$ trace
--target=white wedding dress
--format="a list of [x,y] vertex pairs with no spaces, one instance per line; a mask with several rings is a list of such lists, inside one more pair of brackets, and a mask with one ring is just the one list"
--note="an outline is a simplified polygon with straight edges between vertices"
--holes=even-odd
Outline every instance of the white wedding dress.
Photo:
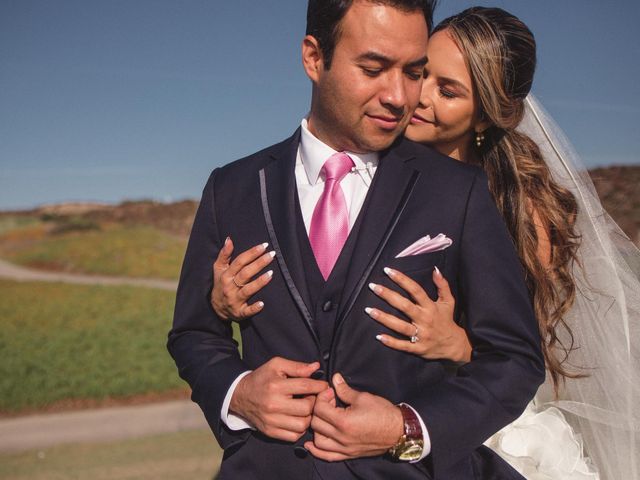
[[572,338],[564,331],[559,332],[563,345],[574,345],[567,364],[587,377],[567,380],[556,399],[548,382],[541,387],[534,400],[520,417],[487,440],[486,445],[494,450],[528,480],[640,480],[640,252],[602,207],[589,176],[567,138],[531,94],[526,100],[527,111],[519,129],[537,143],[556,182],[570,190],[577,199],[579,210],[575,226],[582,239],[578,252],[579,265],[574,265],[573,274],[576,284],[576,297],[572,308],[563,319],[572,330]]
[[561,411],[555,407],[538,407],[534,401],[529,404],[523,414],[516,420],[488,439],[485,445],[492,449],[528,480],[599,480],[600,477],[590,458],[585,456],[581,435],[575,432]]

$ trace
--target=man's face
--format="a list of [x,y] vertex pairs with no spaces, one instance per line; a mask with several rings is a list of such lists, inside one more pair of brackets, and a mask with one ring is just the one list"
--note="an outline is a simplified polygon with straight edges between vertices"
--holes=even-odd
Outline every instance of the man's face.
[[419,101],[426,55],[428,33],[425,19],[421,11],[408,13],[392,7],[373,3],[363,0],[356,0],[341,22],[341,33],[337,42],[330,69],[326,69],[321,59],[318,63],[318,72],[314,82],[314,97],[309,123],[310,130],[320,139],[337,150],[348,150],[360,153],[384,150],[405,130]]

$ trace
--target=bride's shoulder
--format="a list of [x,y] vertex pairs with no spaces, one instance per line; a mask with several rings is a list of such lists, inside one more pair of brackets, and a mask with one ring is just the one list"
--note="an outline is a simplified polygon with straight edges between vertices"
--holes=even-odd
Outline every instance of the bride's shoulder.
[[427,171],[432,174],[439,174],[450,176],[460,176],[472,179],[479,175],[485,174],[482,169],[476,166],[470,165],[447,156],[439,152],[432,147],[403,138],[395,146],[407,156],[412,156],[411,166],[418,170]]

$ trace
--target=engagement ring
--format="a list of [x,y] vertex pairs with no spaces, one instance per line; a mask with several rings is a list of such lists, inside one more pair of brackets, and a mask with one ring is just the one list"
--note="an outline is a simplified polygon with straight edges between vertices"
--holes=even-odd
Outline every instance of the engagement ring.
[[419,339],[418,335],[419,331],[418,327],[414,324],[413,323],[411,324],[415,327],[415,331],[414,333],[410,338],[410,342],[412,343],[416,343],[420,340]]

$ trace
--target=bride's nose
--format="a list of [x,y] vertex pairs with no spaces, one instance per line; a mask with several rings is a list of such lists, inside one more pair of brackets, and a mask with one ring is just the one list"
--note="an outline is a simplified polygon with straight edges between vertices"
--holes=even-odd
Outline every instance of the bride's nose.
[[429,109],[433,106],[430,100],[431,99],[425,99],[424,102],[422,98],[421,98],[417,108],[424,110],[428,110]]
[[422,89],[418,105],[418,108],[425,109],[427,109],[433,106],[433,104],[431,96],[429,93],[429,89],[427,88],[426,81]]

